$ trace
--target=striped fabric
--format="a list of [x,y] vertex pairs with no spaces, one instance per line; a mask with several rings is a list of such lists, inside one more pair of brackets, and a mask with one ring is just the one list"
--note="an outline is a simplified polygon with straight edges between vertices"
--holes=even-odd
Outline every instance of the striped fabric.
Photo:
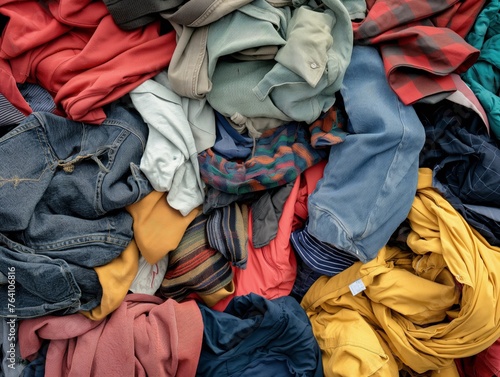
[[310,132],[302,123],[292,122],[274,129],[265,131],[260,138],[256,140],[256,145],[253,152],[253,156],[243,161],[236,161],[228,160],[217,154],[211,149],[207,149],[198,155],[201,177],[206,184],[224,192],[235,194],[243,194],[272,188],[284,185],[295,180],[304,170],[327,158],[328,150],[312,148]]
[[306,265],[310,267],[314,271],[326,276],[333,276],[341,272],[349,267],[359,260],[349,253],[341,251],[333,246],[329,245],[318,240],[307,232],[307,225],[302,229],[292,232],[290,238],[293,248]]
[[56,106],[53,98],[48,91],[41,86],[37,84],[29,83],[25,83],[21,84],[17,84],[21,93],[34,112],[47,112],[54,113],[56,109]]
[[0,93],[0,126],[10,126],[19,124],[27,117],[22,113],[15,107]]
[[207,216],[200,214],[189,226],[177,248],[168,254],[169,262],[165,276],[159,291],[160,296],[181,301],[191,293],[210,294],[220,290],[231,282],[233,277],[232,270],[228,261],[221,253],[209,246],[206,232]]
[[[248,238],[248,233],[245,222],[248,221],[248,214],[245,209],[246,205],[242,205],[243,211],[237,203],[233,202],[227,206],[215,209],[209,216],[207,223],[207,233],[209,245],[224,255],[223,256],[235,266],[241,268],[245,268],[248,256],[247,246]],[[246,212],[246,216],[243,214]]]

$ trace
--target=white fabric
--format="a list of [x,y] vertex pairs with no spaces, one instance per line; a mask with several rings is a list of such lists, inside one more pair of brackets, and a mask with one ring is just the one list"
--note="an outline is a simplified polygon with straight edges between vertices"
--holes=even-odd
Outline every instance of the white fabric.
[[205,185],[201,179],[197,157],[199,152],[215,144],[215,115],[205,100],[182,98],[170,89],[166,72],[162,72],[154,78],[146,81],[129,93],[134,106],[139,112],[149,128],[149,134],[144,153],[140,164],[140,168],[149,180],[156,191],[167,192],[167,200],[171,207],[180,211],[185,216],[203,203]]
[[132,293],[140,293],[154,295],[161,285],[168,267],[168,256],[161,259],[156,263],[152,265],[150,264],[141,256],[139,260],[139,266],[138,271],[129,289]]

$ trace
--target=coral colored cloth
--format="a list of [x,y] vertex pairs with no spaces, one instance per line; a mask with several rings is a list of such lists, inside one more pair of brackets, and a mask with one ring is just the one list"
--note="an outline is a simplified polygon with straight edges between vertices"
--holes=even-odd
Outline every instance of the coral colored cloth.
[[40,85],[51,93],[59,110],[70,119],[95,124],[101,123],[106,117],[101,107],[122,97],[144,81],[154,76],[167,67],[176,45],[174,30],[161,35],[159,22],[152,23],[146,27],[132,31],[121,30],[115,23],[103,4],[99,5],[95,2],[60,1],[52,2],[47,9],[38,1],[0,1],[0,15],[8,18],[0,38],[0,76],[2,84],[0,91],[11,103],[27,115],[30,111],[30,106],[20,96],[16,88],[16,83],[32,82]]
[[194,301],[187,301],[181,304],[173,300],[164,301],[156,296],[140,294],[129,294],[117,310],[101,321],[93,321],[80,314],[61,316],[46,316],[22,321],[19,327],[19,339],[20,351],[23,358],[33,359],[45,339],[50,340],[46,361],[45,375],[53,377],[72,376],[149,376],[162,377],[179,376],[184,377],[195,376],[202,345],[203,323],[200,310]]
[[234,293],[223,299],[213,306],[214,310],[223,311],[234,296],[242,296],[253,292],[268,299],[272,299],[290,294],[295,280],[297,264],[296,258],[290,242],[290,236],[292,231],[302,227],[307,217],[307,199],[314,189],[317,182],[322,178],[326,160],[321,162],[304,171],[296,180],[291,192],[284,206],[279,222],[277,235],[269,244],[259,248],[254,248],[252,240],[252,222],[249,220],[248,232],[249,236],[248,249],[248,257],[246,269],[233,267],[233,280],[235,287]]

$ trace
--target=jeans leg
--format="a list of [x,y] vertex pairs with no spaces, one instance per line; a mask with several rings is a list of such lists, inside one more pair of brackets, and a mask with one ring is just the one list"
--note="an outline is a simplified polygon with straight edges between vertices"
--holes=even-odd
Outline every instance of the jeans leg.
[[349,119],[348,126],[351,134],[347,136],[344,142],[332,147],[322,180],[318,184],[308,201],[309,217],[309,233],[319,240],[351,253],[364,262],[374,258],[409,212],[416,190],[418,171],[418,157],[425,140],[424,129],[412,106],[404,106],[388,84],[381,57],[375,48],[366,46],[355,46],[350,64],[347,70],[341,91]]

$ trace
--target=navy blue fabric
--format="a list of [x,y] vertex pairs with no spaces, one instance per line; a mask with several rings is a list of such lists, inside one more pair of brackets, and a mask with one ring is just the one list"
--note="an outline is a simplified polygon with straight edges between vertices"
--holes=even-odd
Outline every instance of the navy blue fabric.
[[215,376],[220,377],[293,376],[305,377],[310,376],[318,377],[323,376],[321,351],[313,334],[310,322],[305,312],[294,298],[287,296],[269,300],[252,292],[248,295],[234,297],[222,313],[199,304],[204,324],[204,338],[196,376],[205,377]]
[[18,88],[26,101],[30,106],[33,112],[48,112],[52,113],[56,110],[56,106],[53,98],[48,91],[44,88],[37,84],[29,83],[24,83],[22,84],[18,84]]
[[295,298],[300,304],[304,296],[312,285],[323,274],[321,274],[311,269],[298,255],[297,260],[297,272],[295,281],[291,291],[290,296]]
[[0,126],[7,126],[16,125],[22,122],[26,117],[23,113],[22,113],[15,107],[0,93]]
[[251,137],[240,134],[232,127],[224,116],[215,111],[216,119],[216,139],[213,150],[227,159],[245,159],[252,153],[253,140]]
[[45,377],[45,365],[48,347],[49,347],[50,341],[44,341],[38,353],[36,358],[29,363],[23,370],[21,377]]
[[292,232],[290,237],[293,248],[304,262],[308,266],[317,273],[329,276],[333,276],[343,271],[359,260],[359,259],[347,252],[340,250],[333,246],[318,240],[308,232],[307,221],[305,227],[302,229]]
[[475,212],[475,205],[495,209],[500,208],[500,155],[499,142],[488,135],[487,129],[478,115],[473,111],[450,101],[445,100],[435,105],[416,104],[415,109],[425,128],[426,136],[425,144],[420,154],[419,166],[433,169],[433,184],[459,213],[465,218],[469,225],[476,229],[491,245],[500,246],[500,226],[498,222],[486,215],[487,211]]

